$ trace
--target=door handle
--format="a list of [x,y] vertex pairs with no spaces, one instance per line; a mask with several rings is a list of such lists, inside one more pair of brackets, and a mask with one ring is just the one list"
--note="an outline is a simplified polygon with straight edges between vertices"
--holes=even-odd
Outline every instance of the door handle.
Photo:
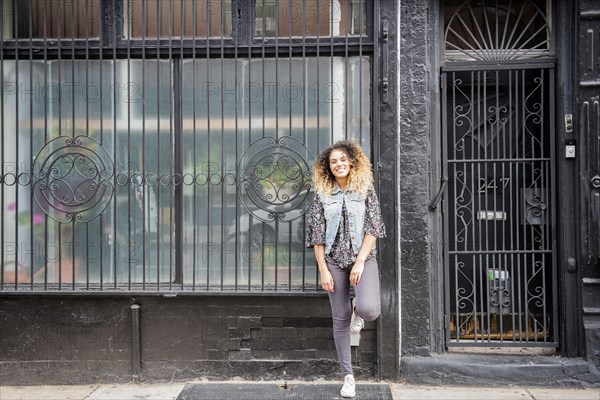
[[439,189],[436,195],[429,205],[428,210],[433,211],[437,210],[438,205],[447,186],[448,180],[449,179],[445,176],[444,175],[441,179],[441,184]]

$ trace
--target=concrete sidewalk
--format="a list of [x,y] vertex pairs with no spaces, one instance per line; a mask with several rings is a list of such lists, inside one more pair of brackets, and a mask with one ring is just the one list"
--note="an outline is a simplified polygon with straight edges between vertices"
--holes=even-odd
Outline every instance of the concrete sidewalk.
[[[7,400],[164,400],[176,400],[187,383],[173,383],[171,384],[130,384],[116,385],[104,384],[65,386],[0,386],[0,400]],[[435,386],[416,386],[394,383],[390,384],[393,400],[567,400],[600,400],[600,389],[526,388],[515,387],[505,388],[461,387]],[[246,383],[259,383],[242,381],[218,382],[229,384],[238,389]],[[282,382],[259,382],[268,385],[278,385]],[[289,385],[304,384],[308,382],[288,382]],[[209,385],[217,382],[189,382]],[[316,383],[330,384],[338,382],[324,381]],[[356,399],[361,399],[359,389]],[[246,399],[250,400],[262,400],[260,399]]]

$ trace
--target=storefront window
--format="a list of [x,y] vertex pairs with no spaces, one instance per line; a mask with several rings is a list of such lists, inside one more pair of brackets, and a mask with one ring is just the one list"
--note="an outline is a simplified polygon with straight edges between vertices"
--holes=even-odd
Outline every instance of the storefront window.
[[[349,48],[347,43],[329,42],[328,46],[343,48],[346,56],[321,54],[305,49],[294,56],[269,43],[255,44],[251,54],[231,39],[226,46],[200,40],[162,41],[166,38],[231,37],[232,1],[195,0],[170,1],[30,0],[3,3],[3,14],[16,23],[6,25],[0,68],[0,162],[2,166],[0,177],[0,290],[59,291],[67,290],[100,291],[318,291],[318,276],[312,250],[304,248],[304,215],[313,197],[311,176],[314,157],[330,143],[343,139],[358,140],[367,153],[371,152],[372,42]],[[339,35],[363,34],[366,1],[307,1],[286,3],[300,5],[316,15],[335,6],[344,16],[338,25]],[[79,23],[100,8],[107,11],[95,31]],[[317,31],[318,23],[307,30],[285,32],[302,35],[328,35],[332,30]],[[240,14],[250,36],[255,16]],[[19,41],[15,47],[14,36],[33,39],[56,37],[65,40]],[[76,41],[95,32],[100,41]],[[235,5],[247,10],[263,1]],[[147,47],[141,38],[154,39]]]
[[260,37],[282,37],[362,35],[366,34],[366,0],[331,0],[316,2],[309,2],[301,0],[256,0],[255,11],[255,36]]
[[42,39],[46,38],[57,39],[75,39],[98,38],[102,16],[101,5],[101,0],[71,0],[67,1],[47,0],[4,0],[2,4],[3,40],[18,38],[23,39]]
[[[359,97],[370,94],[368,57],[264,60],[186,60],[182,66],[182,86],[177,86],[172,78],[172,62],[155,60],[19,62],[4,63],[3,146],[5,169],[2,201],[5,206],[3,229],[4,261],[22,267],[21,283],[59,283],[68,285],[172,284],[179,272],[184,284],[209,289],[228,287],[298,286],[316,281],[311,252],[304,249],[302,214],[310,198],[305,192],[303,203],[291,204],[286,199],[298,190],[288,179],[281,184],[290,193],[272,196],[280,187],[265,188],[265,204],[245,196],[240,161],[249,148],[265,138],[290,140],[301,149],[294,160],[304,165],[306,173],[319,149],[336,140],[350,138],[361,141],[368,152],[370,124],[368,101]],[[175,93],[181,93],[181,131],[175,129]],[[268,219],[270,212],[286,215],[282,220]],[[176,229],[182,229],[182,243],[176,242]],[[183,265],[176,265],[176,252],[181,252]],[[5,282],[13,282],[15,278],[5,271]],[[265,182],[274,182],[275,176],[265,176]],[[176,163],[176,151],[180,151],[181,164]],[[177,227],[177,213],[184,215]],[[279,75],[279,81],[264,80]],[[287,154],[282,163],[292,160]]]
[[150,39],[180,37],[186,38],[231,37],[232,29],[231,0],[220,1],[210,0],[178,0],[174,1],[160,0],[125,0],[124,11],[127,23],[127,30],[129,38],[146,38]]

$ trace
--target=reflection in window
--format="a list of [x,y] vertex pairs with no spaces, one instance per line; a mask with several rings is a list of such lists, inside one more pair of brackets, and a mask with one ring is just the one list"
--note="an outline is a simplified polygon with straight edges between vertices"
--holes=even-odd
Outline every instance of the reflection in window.
[[256,0],[255,13],[255,36],[260,37],[273,37],[330,36],[364,35],[366,31],[366,11],[365,0],[316,0],[312,1],[300,0]]
[[4,0],[2,4],[3,39],[19,38],[36,39],[51,38],[76,39],[97,38],[99,35],[101,19],[101,0]]
[[231,37],[232,31],[231,0],[179,0],[175,1],[157,0],[126,0],[124,6],[124,13],[127,25],[125,30],[130,38],[167,38],[176,37],[183,38]]

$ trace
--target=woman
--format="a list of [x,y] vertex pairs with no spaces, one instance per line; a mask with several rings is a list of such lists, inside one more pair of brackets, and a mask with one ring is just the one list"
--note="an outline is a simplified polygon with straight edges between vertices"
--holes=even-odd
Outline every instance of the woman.
[[[313,247],[320,274],[321,286],[328,292],[332,311],[334,339],[341,371],[344,378],[344,383],[340,393],[342,397],[355,397],[355,386],[351,361],[351,332],[357,335],[364,326],[364,322],[376,319],[380,312],[379,277],[375,251],[376,238],[385,237],[385,230],[377,197],[374,191],[371,163],[358,144],[350,141],[340,141],[323,151],[317,158],[314,165],[314,179],[316,196],[308,212],[306,243],[307,247]],[[355,300],[350,302],[350,285],[354,286]]]

